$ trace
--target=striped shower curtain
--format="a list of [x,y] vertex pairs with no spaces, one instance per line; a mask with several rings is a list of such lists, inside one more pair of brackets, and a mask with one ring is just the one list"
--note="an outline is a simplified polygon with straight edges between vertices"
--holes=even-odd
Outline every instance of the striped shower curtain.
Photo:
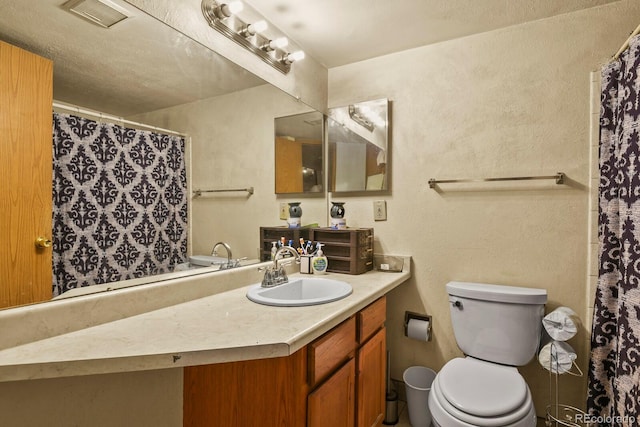
[[78,116],[54,113],[53,124],[53,238],[53,296],[74,288],[134,278],[172,271],[175,265],[185,261],[187,246],[187,204],[185,154],[185,141],[181,137],[128,128],[115,124],[98,122]]
[[605,66],[602,71],[599,166],[600,170],[599,201],[599,274],[592,329],[587,408],[589,413],[600,425],[615,426],[638,426],[640,407],[640,38],[635,36],[627,50],[620,59]]

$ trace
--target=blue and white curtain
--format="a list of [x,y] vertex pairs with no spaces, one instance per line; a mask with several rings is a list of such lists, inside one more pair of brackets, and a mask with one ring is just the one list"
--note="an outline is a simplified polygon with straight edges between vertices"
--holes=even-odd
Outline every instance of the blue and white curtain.
[[640,38],[635,37],[627,50],[620,59],[605,66],[602,71],[599,166],[600,170],[599,201],[599,274],[593,320],[587,408],[590,415],[605,421],[599,425],[616,426],[638,426],[640,411]]
[[54,296],[73,288],[134,278],[172,271],[175,265],[186,260],[187,240],[187,191],[185,157],[185,141],[181,137],[128,128],[116,124],[104,123],[72,115],[53,113],[53,169],[54,175],[53,198],[53,256]]

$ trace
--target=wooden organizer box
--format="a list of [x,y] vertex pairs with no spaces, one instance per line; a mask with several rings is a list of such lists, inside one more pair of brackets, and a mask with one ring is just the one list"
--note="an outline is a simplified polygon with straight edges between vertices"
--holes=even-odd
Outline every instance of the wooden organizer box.
[[315,228],[311,229],[310,238],[312,241],[324,244],[323,251],[328,260],[328,267],[327,271],[332,272],[351,274],[361,274],[373,269],[373,250],[374,232],[373,228],[368,228],[346,229],[338,230],[330,228]]
[[290,239],[293,241],[294,247],[298,247],[300,238],[304,238],[305,241],[310,239],[310,231],[313,229],[304,227],[298,228],[290,228],[286,226],[279,226],[275,227],[260,227],[260,261],[271,261],[271,254],[272,242],[281,240],[281,237],[285,237],[287,245]]

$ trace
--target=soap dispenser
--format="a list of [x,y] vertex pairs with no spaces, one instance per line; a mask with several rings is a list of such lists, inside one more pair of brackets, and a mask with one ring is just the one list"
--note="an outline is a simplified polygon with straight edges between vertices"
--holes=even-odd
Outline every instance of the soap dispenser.
[[271,255],[270,260],[273,261],[277,252],[277,246],[278,242],[277,241],[273,241],[275,242],[272,242]]
[[324,274],[327,272],[328,262],[327,258],[324,254],[322,250],[323,243],[317,243],[318,249],[316,254],[312,260],[312,269],[315,274]]

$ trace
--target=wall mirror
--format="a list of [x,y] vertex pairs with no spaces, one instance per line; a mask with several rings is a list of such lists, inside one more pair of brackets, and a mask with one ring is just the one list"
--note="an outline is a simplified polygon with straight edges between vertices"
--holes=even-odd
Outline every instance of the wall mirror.
[[[292,97],[129,3],[119,0],[113,1],[130,12],[130,18],[105,29],[62,8],[63,0],[0,0],[0,40],[54,60],[54,100],[169,129],[173,127],[173,118],[162,117],[155,122],[147,122],[147,115],[210,99],[219,99],[255,90],[263,95],[260,111],[268,120],[259,121],[265,125],[254,130],[270,143],[263,151],[272,152],[272,134],[262,128],[270,129],[274,117],[310,109]],[[210,254],[213,243],[220,240],[230,241],[235,258],[246,256],[256,258],[253,238],[264,221],[250,215],[234,219],[243,224],[242,231],[217,220],[214,238],[201,230],[210,230],[209,224],[198,225],[202,218],[212,221],[210,213],[216,203],[222,205],[220,217],[229,217],[223,209],[236,210],[236,203],[246,206],[244,198],[192,202],[190,223],[193,230],[191,237],[194,254]],[[204,128],[205,122],[196,130],[185,129],[194,142],[199,138],[209,143],[213,130],[223,130],[233,134],[247,134],[247,125],[243,115],[250,100],[225,105],[216,110],[231,114],[239,111],[237,123],[230,124],[224,114],[212,114],[221,124],[211,128]],[[201,274],[202,269],[172,273],[120,282],[120,287],[132,286],[192,274]],[[231,157],[240,150],[232,144],[219,144],[219,151],[226,150],[218,158],[233,159],[219,164],[231,168],[244,163]],[[192,173],[203,170],[202,174],[210,173],[212,166],[199,160],[196,155],[192,160]],[[69,291],[78,295],[103,291],[106,286],[96,285]],[[266,200],[252,196],[250,203],[270,203]],[[216,177],[214,184],[219,187],[228,184]],[[233,233],[236,243],[222,232]],[[183,114],[181,120],[188,121],[191,116]],[[228,173],[223,169],[218,175],[225,177]],[[231,141],[218,136],[218,141]],[[245,160],[248,155],[242,151],[241,155]],[[272,185],[265,183],[271,193]],[[241,242],[246,248],[239,247]]]
[[389,103],[387,98],[351,104],[347,106],[329,109],[329,117],[327,121],[329,167],[328,171],[329,179],[329,191],[336,192],[364,192],[385,191],[389,190],[389,182],[388,178],[390,174],[389,153]]
[[274,122],[275,134],[275,194],[294,194],[307,193],[323,195],[324,191],[324,180],[323,139],[324,117],[320,112],[315,111],[306,113],[276,118]]

